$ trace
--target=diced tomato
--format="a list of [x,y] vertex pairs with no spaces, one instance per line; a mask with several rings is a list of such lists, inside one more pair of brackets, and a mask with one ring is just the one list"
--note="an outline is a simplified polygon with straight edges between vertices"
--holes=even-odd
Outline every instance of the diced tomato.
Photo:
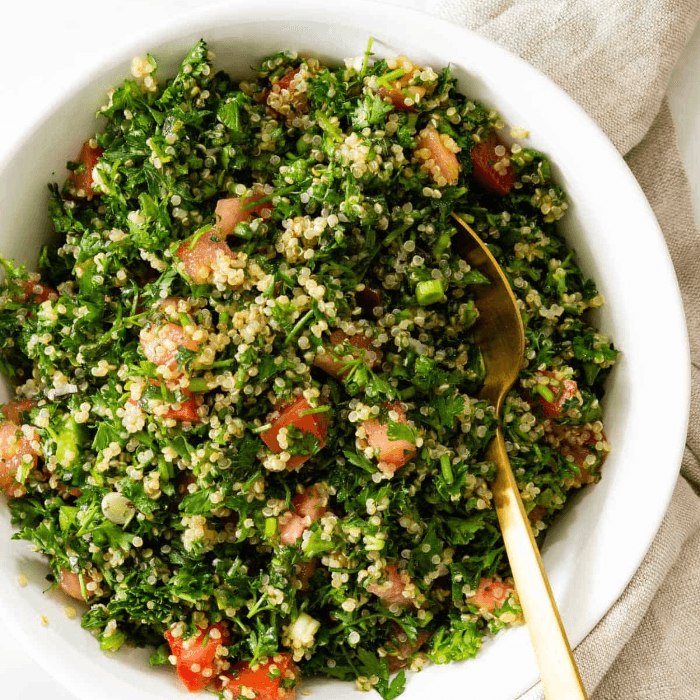
[[255,206],[250,206],[255,202],[268,196],[263,193],[252,195],[248,197],[240,197],[221,199],[217,201],[215,212],[216,221],[215,226],[216,231],[221,235],[225,237],[230,235],[234,232],[236,225],[248,219],[254,215],[269,218],[272,205],[269,200]]
[[397,64],[402,67],[405,71],[404,75],[400,78],[389,82],[389,89],[381,85],[377,90],[377,95],[386,101],[389,100],[396,109],[404,111],[415,111],[415,104],[419,102],[424,97],[427,92],[426,86],[420,85],[408,85],[416,74],[422,72],[422,68],[412,63],[409,59],[404,56],[399,56],[396,60]]
[[287,546],[293,544],[300,538],[311,523],[323,516],[326,512],[327,497],[317,485],[309,487],[304,493],[296,495],[292,500],[293,509],[283,514],[280,518],[279,525],[280,541]]
[[[194,395],[187,389],[180,389],[181,393],[187,397],[178,404],[172,404],[170,408],[161,416],[166,419],[173,419],[178,421],[196,423],[201,422],[201,418],[197,410],[201,404],[201,399],[198,395]],[[130,398],[127,403],[136,404],[135,400]],[[158,385],[158,381],[151,381],[151,384]]]
[[[406,440],[390,440],[388,433],[389,429],[388,423],[384,423],[377,420],[368,420],[363,423],[364,431],[368,446],[373,448],[378,459],[380,470],[392,474],[411,460],[416,454],[416,445]],[[401,404],[397,403],[386,406],[390,411],[394,411],[398,414],[395,422],[409,424]]]
[[416,653],[430,637],[432,633],[425,631],[418,632],[415,642],[411,642],[406,634],[400,626],[396,623],[392,623],[392,641],[386,645],[388,653],[387,658],[390,673],[392,673],[406,667],[408,659]]
[[365,286],[362,290],[356,291],[354,295],[356,304],[361,308],[364,316],[368,318],[375,318],[374,313],[374,309],[382,306],[382,295],[378,290],[371,288]]
[[61,496],[68,495],[75,498],[79,498],[82,494],[81,488],[73,487],[69,487],[65,484],[60,482],[56,486],[56,490]]
[[27,433],[19,423],[10,420],[0,423],[0,489],[4,490],[8,497],[18,497],[23,495],[27,492],[23,485],[17,482],[15,478],[18,470],[27,463],[33,471],[37,465],[39,453],[31,443],[38,442],[39,437],[34,428],[27,428]]
[[536,522],[540,520],[545,516],[546,512],[546,508],[544,506],[537,504],[528,514],[528,518],[532,523]]
[[293,81],[301,69],[302,68],[292,68],[274,84],[270,90],[266,90],[262,96],[262,101],[265,105],[279,114],[286,117],[296,114],[303,114],[308,112],[308,97],[306,93],[296,90]]
[[444,134],[440,134],[434,127],[426,127],[419,133],[414,154],[418,160],[423,161],[422,168],[428,170],[438,182],[442,177],[450,185],[456,184],[459,178],[460,168],[456,154],[447,145],[449,137]]
[[0,412],[4,415],[7,420],[20,425],[23,423],[22,417],[24,413],[29,412],[36,404],[36,402],[28,399],[22,399],[20,400],[12,401],[7,404],[0,406]]
[[140,333],[140,343],[142,351],[148,360],[159,366],[166,367],[172,372],[176,372],[178,368],[178,351],[181,347],[194,352],[201,350],[200,344],[191,337],[182,326],[172,323],[167,323],[163,325],[142,329]]
[[[566,458],[579,469],[579,474],[572,476],[566,480],[565,486],[577,488],[590,483],[595,483],[597,479],[592,470],[595,466],[599,470],[607,456],[607,450],[598,451],[597,447],[598,441],[607,444],[605,433],[601,430],[596,430],[594,423],[581,426],[551,424],[547,430],[547,438],[553,448]],[[588,460],[592,455],[593,461]]]
[[476,593],[468,598],[468,602],[474,605],[480,609],[483,609],[493,614],[495,610],[502,607],[514,591],[513,585],[496,578],[491,578],[481,577]]
[[[263,441],[270,450],[278,454],[283,451],[278,440],[280,430],[290,425],[294,426],[303,433],[310,433],[320,442],[320,448],[324,448],[327,431],[327,418],[325,413],[318,413],[306,415],[301,414],[312,409],[311,405],[303,397],[299,397],[282,407],[279,411],[278,416],[271,421],[270,428],[260,434]],[[310,459],[311,455],[293,455],[287,463],[287,469],[294,469]]]
[[326,513],[327,507],[327,498],[322,488],[316,485],[312,485],[303,494],[298,494],[292,499],[292,503],[297,514],[308,519],[312,522],[320,518]]
[[[65,568],[61,568],[59,575],[59,587],[68,595],[73,598],[82,602],[86,601],[82,593],[79,574],[72,572]],[[93,580],[91,576],[84,571],[83,576],[86,586]],[[94,592],[86,588],[86,594],[88,599],[94,595]]]
[[315,558],[308,561],[299,561],[294,564],[296,579],[300,583],[298,590],[303,592],[309,590],[309,580],[316,570],[319,561]]
[[559,379],[556,373],[551,371],[538,372],[536,376],[550,378],[546,385],[553,395],[551,402],[539,393],[537,397],[543,411],[544,415],[550,418],[564,416],[563,407],[564,403],[577,396],[578,392],[577,382],[569,378]]
[[213,240],[212,236],[218,239],[219,234],[215,231],[201,235],[193,245],[189,240],[182,243],[176,251],[176,256],[182,261],[184,271],[196,284],[203,284],[209,282],[219,261],[224,257],[235,261],[236,255],[224,240]]
[[409,605],[412,601],[410,597],[404,594],[411,583],[411,580],[407,572],[399,570],[395,564],[388,564],[383,571],[383,580],[377,583],[371,583],[367,586],[367,590],[382,599],[382,601],[388,605],[395,605],[404,606]]
[[330,336],[330,347],[324,352],[315,356],[314,365],[318,367],[334,378],[341,379],[350,371],[338,357],[335,352],[336,347],[346,342],[361,352],[352,351],[345,353],[341,357],[349,356],[356,359],[361,353],[366,365],[371,369],[375,369],[381,362],[382,353],[372,347],[372,340],[362,333],[349,335],[340,330],[334,330]]
[[183,422],[197,423],[202,421],[198,412],[199,402],[198,398],[185,389],[181,391],[190,397],[180,403],[177,407],[173,406],[164,414],[164,418],[172,419]]
[[498,195],[505,195],[510,192],[516,179],[517,175],[512,164],[503,165],[496,169],[496,164],[502,160],[503,156],[498,156],[495,150],[501,143],[496,134],[492,133],[487,139],[473,147],[470,153],[473,163],[473,173],[476,180],[486,189]]
[[82,146],[76,162],[84,166],[80,172],[71,172],[68,177],[69,185],[69,190],[72,195],[79,197],[90,197],[101,193],[93,188],[94,183],[92,171],[105,150],[98,146],[92,147],[87,140]]
[[49,299],[55,300],[58,299],[58,292],[48,285],[38,282],[34,282],[27,280],[14,280],[23,287],[23,292],[17,296],[17,301],[21,303],[33,302],[39,304]]
[[188,691],[193,692],[201,690],[209,685],[219,673],[222,665],[218,662],[222,659],[220,649],[229,643],[229,635],[228,628],[224,625],[219,623],[211,626],[188,638],[174,637],[170,630],[166,631],[164,635],[170,646],[171,652],[176,658],[176,669],[179,676]]
[[294,700],[296,693],[295,687],[301,682],[300,670],[292,660],[291,655],[287,653],[281,653],[273,657],[255,664],[251,666],[250,661],[242,661],[235,664],[230,672],[226,676],[223,687],[231,692],[234,699],[242,696],[246,698],[253,697],[257,700]]

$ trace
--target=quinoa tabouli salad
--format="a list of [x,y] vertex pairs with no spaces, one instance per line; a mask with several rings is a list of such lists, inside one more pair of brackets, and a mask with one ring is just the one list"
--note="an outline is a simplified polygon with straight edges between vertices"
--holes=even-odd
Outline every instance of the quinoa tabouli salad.
[[57,235],[40,253],[38,275],[6,259],[0,302],[0,369],[14,383],[15,399],[0,408],[0,481],[17,533],[49,558],[49,583],[79,601],[83,624],[108,652],[127,644],[151,648],[151,664],[172,664],[187,690],[209,689],[224,698],[291,699],[301,678],[319,675],[351,680],[389,700],[404,691],[405,671],[474,657],[485,638],[522,619],[489,489],[496,468],[483,455],[497,425],[493,408],[477,397],[485,374],[482,354],[469,335],[478,314],[472,291],[487,280],[452,251],[456,211],[481,234],[504,267],[520,307],[528,339],[520,378],[505,403],[503,423],[510,460],[534,531],[540,537],[573,490],[598,480],[607,449],[599,398],[617,352],[586,318],[603,300],[556,229],[568,205],[544,155],[522,145],[526,131],[506,128],[500,116],[459,92],[448,67],[437,71],[402,57],[379,60],[370,52],[335,67],[286,51],[269,56],[244,80],[215,69],[206,43],[193,46],[174,78],[159,83],[155,56],[134,59],[131,78],[109,93],[97,133],[87,138],[64,183],[50,185],[49,214]]

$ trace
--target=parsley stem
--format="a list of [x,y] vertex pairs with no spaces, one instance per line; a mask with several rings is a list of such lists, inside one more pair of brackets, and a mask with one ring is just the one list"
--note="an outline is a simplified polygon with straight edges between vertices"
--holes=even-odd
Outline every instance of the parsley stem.
[[314,315],[314,310],[310,309],[295,325],[286,337],[284,342],[284,346],[289,345],[296,335],[300,333],[303,328]]

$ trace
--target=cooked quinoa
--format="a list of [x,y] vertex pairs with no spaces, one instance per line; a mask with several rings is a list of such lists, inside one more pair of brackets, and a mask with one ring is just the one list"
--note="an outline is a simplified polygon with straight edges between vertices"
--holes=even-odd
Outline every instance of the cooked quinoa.
[[323,675],[354,680],[360,690],[376,689],[387,700],[403,692],[405,671],[476,656],[483,639],[522,619],[489,489],[496,470],[483,454],[497,427],[493,408],[478,397],[486,368],[469,331],[479,314],[472,291],[486,279],[452,251],[456,211],[486,240],[508,274],[527,332],[522,374],[505,402],[503,425],[510,459],[533,530],[540,539],[571,491],[596,481],[609,448],[602,426],[600,398],[617,350],[589,323],[588,312],[603,301],[556,228],[568,208],[565,194],[552,178],[547,157],[521,143],[529,134],[460,92],[449,70],[416,65],[405,57],[377,60],[370,52],[333,68],[286,50],[262,60],[252,76],[240,80],[214,68],[214,56],[202,40],[186,56],[175,79],[161,80],[154,56],[134,58],[131,78],[109,93],[97,132],[86,141],[65,183],[51,185],[49,209],[56,236],[41,252],[38,275],[3,259],[6,277],[0,298],[0,370],[15,383],[16,400],[0,410],[0,476],[17,534],[49,558],[50,581],[81,602],[82,625],[110,652],[125,644],[152,647],[151,664],[174,664],[186,688],[215,690],[222,698],[292,698],[300,677]]

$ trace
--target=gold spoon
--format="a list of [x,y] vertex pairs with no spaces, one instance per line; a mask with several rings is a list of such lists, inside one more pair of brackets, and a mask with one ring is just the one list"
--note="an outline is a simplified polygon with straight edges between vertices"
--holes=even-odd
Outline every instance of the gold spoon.
[[[499,425],[495,436],[487,449],[487,457],[497,465],[497,476],[491,487],[508,558],[538,664],[545,695],[548,700],[588,700],[558,610],[507,455],[502,429]],[[482,240],[460,217],[452,214],[466,235],[453,240],[459,252],[472,267],[479,270],[491,283],[473,287],[480,316],[473,328],[475,340],[483,353],[487,377],[479,396],[495,407],[496,415],[500,417],[504,399],[517,378],[522,366],[525,342],[523,325],[515,297],[501,268]]]

